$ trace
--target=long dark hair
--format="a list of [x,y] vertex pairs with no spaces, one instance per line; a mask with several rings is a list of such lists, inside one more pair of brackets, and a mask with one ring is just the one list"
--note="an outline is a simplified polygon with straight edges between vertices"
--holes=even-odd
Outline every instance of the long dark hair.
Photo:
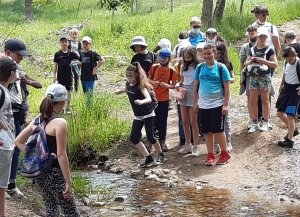
[[133,63],[129,65],[126,69],[126,72],[133,72],[137,74],[138,74],[137,81],[139,83],[140,89],[141,90],[145,88],[149,91],[152,89],[152,85],[150,84],[145,72],[141,66],[139,62],[133,62]]
[[221,42],[217,44],[216,47],[217,51],[221,52],[220,53],[220,62],[226,65],[227,67],[228,68],[230,64],[230,58],[229,60],[228,50],[227,46],[223,43],[221,43]]
[[43,99],[43,100],[40,105],[40,109],[39,107],[40,113],[40,117],[41,121],[47,120],[51,118],[52,117],[54,113],[53,108],[55,104],[59,103],[61,102],[53,102],[53,95],[49,94]]
[[[192,57],[195,67],[200,63],[200,61],[197,55],[197,51],[195,47],[193,46],[189,46],[187,47],[182,51],[184,52],[188,54],[188,55]],[[183,70],[186,71],[187,71],[189,66],[184,59],[183,57]]]

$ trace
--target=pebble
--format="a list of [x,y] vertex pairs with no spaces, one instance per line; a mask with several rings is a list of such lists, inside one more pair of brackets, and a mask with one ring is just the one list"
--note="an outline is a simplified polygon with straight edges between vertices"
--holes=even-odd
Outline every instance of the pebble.
[[124,207],[122,206],[119,206],[115,207],[111,207],[110,209],[113,211],[123,211],[124,209]]

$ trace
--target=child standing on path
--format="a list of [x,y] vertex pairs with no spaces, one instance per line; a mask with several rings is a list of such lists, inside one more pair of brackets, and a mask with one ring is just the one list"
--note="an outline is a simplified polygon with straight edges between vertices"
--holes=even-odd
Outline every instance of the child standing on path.
[[284,72],[279,90],[279,95],[276,104],[277,111],[277,115],[283,122],[287,126],[288,130],[288,134],[285,136],[283,141],[279,141],[278,145],[285,148],[293,148],[294,142],[293,137],[299,134],[298,130],[295,126],[295,122],[294,118],[297,113],[297,109],[299,105],[300,96],[300,83],[299,79],[300,71],[300,61],[293,47],[288,47],[283,50],[282,55],[285,60],[283,70]]
[[71,69],[71,64],[76,61],[78,62],[79,56],[74,52],[68,49],[69,43],[68,39],[65,37],[61,37],[60,40],[61,50],[55,53],[54,57],[53,76],[53,83],[58,82],[58,83],[64,85],[68,92],[68,100],[66,106],[66,112],[67,114],[71,114],[70,104],[71,100],[71,92],[73,88],[73,77]]
[[138,167],[148,167],[154,163],[154,159],[147,150],[144,144],[141,142],[140,137],[142,127],[145,125],[147,140],[151,142],[152,145],[155,149],[158,154],[156,160],[156,164],[162,164],[164,161],[164,156],[161,149],[159,142],[154,138],[154,122],[155,116],[154,109],[151,104],[152,100],[149,94],[152,87],[149,82],[147,78],[145,73],[138,62],[134,62],[129,66],[127,67],[126,72],[127,81],[124,89],[115,92],[115,94],[120,94],[126,92],[128,96],[130,102],[134,113],[134,119],[132,125],[130,139],[131,141],[145,158],[143,162],[138,165]]
[[[69,166],[69,162],[67,154],[67,123],[65,119],[56,117],[63,109],[67,99],[67,91],[65,87],[60,84],[50,84],[46,90],[45,97],[40,106],[40,122],[46,121],[52,118],[47,124],[45,128],[45,131],[47,139],[47,144],[50,153],[56,153],[57,158],[53,160],[50,169],[41,177],[36,179],[38,185],[42,195],[46,211],[46,216],[49,217],[60,216],[59,211],[61,208],[65,216],[69,216],[76,217],[80,216],[76,206],[74,196],[72,192],[72,183]],[[34,119],[18,136],[15,141],[15,144],[24,154],[25,150],[25,145],[32,131],[35,127],[33,123]]]
[[155,110],[156,117],[155,118],[155,128],[158,130],[159,142],[162,148],[163,152],[167,152],[168,148],[165,142],[167,129],[167,123],[169,103],[169,89],[174,89],[177,79],[177,74],[173,71],[175,71],[169,64],[171,56],[170,50],[166,49],[161,49],[157,58],[159,65],[153,65],[150,70],[148,78],[154,89],[158,102],[158,106]]
[[1,170],[0,177],[0,216],[3,217],[5,216],[6,208],[5,206],[6,200],[5,192],[9,182],[11,169],[11,165],[14,148],[15,129],[12,108],[9,91],[7,88],[11,81],[16,78],[16,72],[17,66],[15,62],[11,58],[7,57],[0,57],[0,95],[3,100],[4,101],[0,100],[0,172]]
[[230,93],[230,76],[228,70],[224,64],[221,65],[222,69],[222,73],[219,72],[218,65],[215,59],[217,56],[216,46],[212,44],[206,44],[203,49],[203,54],[205,63],[201,63],[197,66],[194,77],[193,98],[193,107],[195,112],[197,113],[200,120],[202,132],[205,134],[205,140],[208,153],[205,165],[210,166],[214,164],[215,155],[214,154],[214,143],[213,139],[215,138],[219,144],[221,149],[221,153],[219,158],[216,163],[220,165],[227,163],[231,156],[227,151],[226,142],[226,138],[224,132],[224,117],[228,112]]
[[191,18],[190,19],[190,27],[189,36],[189,40],[191,44],[191,45],[196,47],[197,44],[204,41],[205,35],[205,34],[200,31],[201,25],[201,19],[199,17],[195,16]]

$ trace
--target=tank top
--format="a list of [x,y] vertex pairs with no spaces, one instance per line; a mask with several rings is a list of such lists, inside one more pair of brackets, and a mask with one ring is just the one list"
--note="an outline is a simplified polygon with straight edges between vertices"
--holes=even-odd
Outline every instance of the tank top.
[[[47,143],[49,151],[49,153],[55,153],[57,156],[57,145],[56,138],[57,137],[53,136],[46,134],[47,139]],[[60,166],[57,158],[52,161],[52,165],[51,166],[55,168],[59,168],[60,170]]]

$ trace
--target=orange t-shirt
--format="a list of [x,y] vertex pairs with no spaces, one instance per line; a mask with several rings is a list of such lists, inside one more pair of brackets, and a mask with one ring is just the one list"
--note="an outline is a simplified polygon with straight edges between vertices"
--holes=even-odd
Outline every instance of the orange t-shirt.
[[[151,76],[153,81],[155,81],[164,82],[168,84],[172,83],[170,81],[175,85],[177,80],[177,74],[176,72],[172,67],[173,71],[172,77],[170,80],[170,66],[164,68],[164,69],[159,65],[158,67],[157,64],[151,66],[149,73],[149,76]],[[157,87],[153,87],[158,101],[168,101],[169,99],[169,90],[170,89],[159,86]],[[155,73],[154,70],[155,66],[156,68]],[[154,77],[153,75],[154,72]]]

